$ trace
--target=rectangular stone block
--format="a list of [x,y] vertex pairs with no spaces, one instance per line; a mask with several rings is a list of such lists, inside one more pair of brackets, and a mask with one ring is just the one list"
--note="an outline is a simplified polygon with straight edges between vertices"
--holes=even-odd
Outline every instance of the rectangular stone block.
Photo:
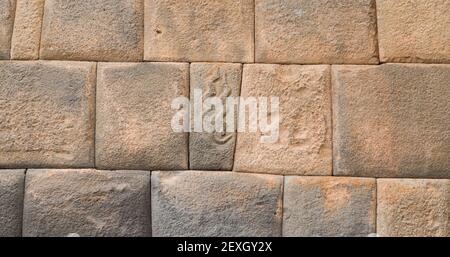
[[22,234],[22,220],[24,183],[25,175],[25,170],[0,170],[0,237],[20,237]]
[[324,63],[373,64],[378,63],[376,13],[375,0],[282,0],[257,0],[256,5],[256,23],[255,34],[256,62],[277,63],[294,63],[313,64]]
[[42,23],[44,4],[44,0],[17,0],[15,16],[14,29],[11,46],[11,59],[18,59],[22,60],[39,59],[40,36],[41,36]]
[[435,0],[431,1],[421,0],[377,0],[378,31],[380,58],[382,62],[415,62],[438,63],[450,63],[450,1],[446,0]]
[[193,171],[180,171],[178,172],[152,172],[152,187],[151,191],[152,203],[152,226],[153,236],[173,236],[177,237],[204,236],[256,236],[260,237],[271,236],[280,236],[281,232],[282,192],[282,176],[245,174],[229,172]]
[[63,167],[94,167],[94,121],[96,67],[95,63],[47,61],[32,61],[28,62],[12,61],[2,61],[0,67],[0,167],[10,168]]
[[[190,78],[191,82],[190,87],[191,113],[191,128],[194,129],[194,115],[202,115],[201,113],[195,113],[194,104],[193,102],[196,98],[194,94],[195,90],[200,90],[204,102],[208,98],[216,97],[220,99],[223,105],[224,110],[223,118],[223,132],[215,132],[211,133],[205,132],[191,132],[189,136],[189,142],[190,168],[198,170],[231,170],[233,167],[233,161],[236,137],[236,133],[228,132],[226,129],[227,124],[226,103],[228,97],[235,97],[236,101],[240,95],[240,91],[242,68],[242,64],[228,64],[196,63],[190,65]],[[203,108],[203,118],[209,115],[213,121],[216,115],[220,115],[210,108]],[[236,124],[237,107],[235,105],[233,115],[234,124]]]
[[385,236],[400,237],[404,236],[411,237],[446,237],[450,236],[450,225],[449,221],[450,213],[450,180],[446,179],[439,180],[435,179],[377,179],[377,200],[378,204],[377,211],[377,233],[381,236]]
[[40,55],[42,59],[88,60],[91,61],[138,61],[143,59],[143,12],[144,14],[143,0],[46,0],[45,4],[42,30]]
[[287,176],[285,179],[283,213],[283,236],[291,237],[296,236],[308,237],[313,236],[368,236],[375,233],[376,221],[376,180],[369,178],[320,177],[301,177]]
[[392,64],[385,64],[380,66],[333,66],[333,120],[334,174],[350,176],[388,177],[446,178],[450,177],[450,65]]
[[151,232],[150,211],[150,172],[142,171],[110,171],[88,170],[29,170],[26,177],[23,234],[28,237],[71,236],[77,235],[83,237],[98,236],[129,236],[133,237],[144,236],[150,236]]
[[13,29],[14,20],[15,14],[15,10],[16,0],[0,0],[0,60],[5,59],[10,59],[10,54],[11,40]]
[[183,1],[175,0],[145,0],[145,60],[154,61],[178,61],[201,62],[205,61],[230,62],[254,62],[254,0],[187,0]]
[[[263,142],[261,136],[270,136],[271,132],[266,132],[259,127],[256,133],[247,126],[245,132],[238,133],[237,138],[234,171],[284,174],[313,175],[331,175],[332,160],[331,145],[331,113],[330,90],[330,67],[325,65],[310,66],[288,65],[250,64],[244,66],[241,95],[244,99],[265,97],[269,97],[268,102],[272,96],[279,98],[279,114],[272,112],[272,108],[268,105],[268,119],[274,119],[277,115],[280,121],[278,136],[274,142]],[[246,117],[239,116],[239,119],[245,119],[247,125],[252,121],[246,113]],[[249,111],[250,107],[242,102],[240,109]]]
[[180,96],[188,98],[189,94],[189,64],[181,63],[99,63],[98,70],[96,130],[96,167],[103,169],[170,170],[183,169],[188,169],[188,133],[174,132],[171,126],[171,121],[175,111],[171,109],[171,104],[174,99]]

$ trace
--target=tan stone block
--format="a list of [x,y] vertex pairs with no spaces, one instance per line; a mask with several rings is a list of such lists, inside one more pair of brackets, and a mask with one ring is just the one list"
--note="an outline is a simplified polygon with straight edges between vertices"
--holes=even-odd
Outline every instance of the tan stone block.
[[0,170],[0,237],[18,237],[22,236],[22,213],[23,209],[24,187],[25,170]]
[[256,0],[256,32],[255,42],[256,62],[277,63],[306,63],[310,64],[327,63],[369,64],[378,63],[376,16],[375,0],[282,0]]
[[375,233],[376,221],[376,179],[364,178],[322,177],[304,177],[288,176],[285,178],[284,195],[284,201],[283,236],[366,236]]
[[282,194],[282,186],[283,180],[282,176],[237,173],[229,172],[195,171],[164,171],[162,172],[153,172],[151,181],[152,187],[151,193],[152,215],[152,234],[157,237],[166,236],[179,237],[206,236],[233,236],[238,237],[247,236],[258,237],[281,236]]
[[0,65],[0,124],[0,166],[10,168],[55,167],[92,167],[94,163],[94,116],[96,67],[94,63],[77,62],[37,61],[24,62],[18,61],[2,61]]
[[450,180],[422,179],[377,179],[377,200],[378,204],[377,211],[377,231],[380,236],[392,236],[397,237],[402,236],[415,237],[426,237],[435,236],[446,237],[450,236],[450,225],[449,221],[450,213]]
[[100,63],[98,69],[96,132],[96,166],[103,169],[131,169],[152,170],[159,169],[163,170],[188,169],[188,133],[181,133],[173,132],[171,125],[171,120],[176,111],[171,109],[171,101],[179,96],[189,97],[189,64],[181,63]]
[[254,62],[254,0],[189,0],[185,1],[173,0],[145,0],[145,60],[154,61],[187,61],[194,62],[211,61],[234,62]]
[[[235,170],[239,171],[284,174],[313,175],[331,175],[332,160],[331,155],[331,113],[330,90],[330,67],[325,65],[310,66],[288,65],[250,64],[244,66],[241,94],[243,98],[252,97],[269,97],[274,96],[279,97],[280,113],[279,139],[276,143],[261,142],[261,129],[256,134],[249,131],[238,133],[236,146],[235,163]],[[249,124],[248,114],[245,120]]]
[[450,83],[450,65],[396,64],[385,64],[380,66],[333,66],[333,118],[334,174],[352,176],[393,177],[450,178]]
[[435,0],[431,1],[421,0],[377,0],[378,32],[380,56],[381,61],[386,62],[415,62],[438,63],[450,63],[450,1],[446,0]]
[[[189,154],[190,156],[190,168],[200,170],[231,170],[233,166],[233,161],[236,138],[236,133],[226,133],[226,118],[227,120],[226,110],[224,110],[225,114],[222,115],[224,132],[217,132],[213,133],[203,132],[191,132],[189,136],[190,148]],[[190,65],[190,77],[191,81],[190,88],[191,104],[193,104],[195,88],[202,91],[203,101],[208,97],[219,97],[226,109],[226,101],[227,97],[235,97],[237,99],[240,95],[242,68],[242,64],[196,63]],[[215,115],[213,110],[203,109],[204,115]],[[237,105],[234,107],[234,124],[236,124]],[[194,119],[192,117],[191,124],[191,128],[194,128],[193,124]],[[195,115],[193,105],[190,112]]]
[[19,59],[24,60],[35,59],[39,59],[39,52],[42,23],[44,4],[44,0],[17,0],[16,11],[16,16],[14,24],[14,30],[11,47],[11,59]]
[[16,0],[0,0],[0,60],[5,59],[9,59],[10,57],[11,38],[12,36],[14,20]]
[[143,0],[46,0],[45,5],[42,31],[40,55],[42,59],[61,59],[80,60],[103,61],[138,61],[143,59]]

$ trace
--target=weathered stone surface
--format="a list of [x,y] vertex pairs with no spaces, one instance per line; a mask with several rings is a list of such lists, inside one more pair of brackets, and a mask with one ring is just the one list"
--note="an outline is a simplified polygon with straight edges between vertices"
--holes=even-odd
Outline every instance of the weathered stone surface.
[[143,54],[143,0],[50,0],[46,0],[45,5],[42,32],[40,57],[44,59],[59,59],[105,61],[137,61],[142,60]]
[[[242,87],[241,92],[242,97],[269,97],[274,96],[279,97],[280,115],[279,137],[277,143],[261,143],[261,130],[255,133],[249,131],[238,133],[237,138],[235,160],[235,171],[286,174],[311,175],[331,175],[332,162],[331,157],[331,113],[330,90],[330,67],[324,65],[310,66],[288,65],[249,64],[244,66]],[[245,117],[247,125],[249,119]]]
[[94,163],[94,122],[95,64],[79,62],[39,61],[24,62],[16,61],[2,61],[0,67],[0,167],[13,168],[56,167],[92,167]]
[[376,179],[366,178],[322,177],[300,177],[288,176],[285,178],[284,201],[283,236],[367,236],[375,232],[376,212]]
[[145,0],[145,60],[156,61],[213,61],[236,62],[254,62],[254,0],[211,0],[207,1],[199,0],[180,1],[176,0]]
[[42,21],[44,5],[44,0],[17,0],[16,9],[16,16],[14,24],[14,31],[11,46],[11,59],[19,59],[23,60],[32,59],[38,59],[39,57],[40,36],[41,36]]
[[450,180],[416,179],[377,179],[377,199],[378,204],[377,211],[377,233],[381,236],[409,236],[437,236],[446,237],[450,236],[450,225],[449,221],[450,213]]
[[333,115],[334,174],[352,176],[387,177],[413,177],[450,178],[450,92],[450,65],[392,64],[385,64],[380,66],[333,66]]
[[294,63],[341,63],[364,64],[378,63],[376,16],[375,0],[331,0],[281,0],[258,0],[256,4],[256,34],[255,42],[257,62]]
[[24,181],[24,174],[25,170],[0,170],[0,237],[17,237],[22,235],[22,215],[23,203]]
[[10,54],[11,40],[13,29],[15,9],[16,0],[0,0],[0,59],[10,59]]
[[171,109],[171,101],[179,96],[189,97],[189,64],[179,63],[99,63],[98,69],[96,132],[96,167],[104,169],[172,170],[179,169],[188,169],[188,133],[181,133],[173,132],[171,125],[171,120],[175,111]]
[[450,1],[446,0],[435,0],[431,1],[417,0],[377,0],[377,7],[380,56],[381,61],[386,62],[411,62],[450,63]]
[[81,236],[150,236],[151,232],[150,211],[150,172],[140,171],[109,171],[87,170],[29,170],[26,177],[23,236],[66,236],[70,234],[77,234]]
[[[217,97],[221,99],[224,106],[223,124],[224,132],[209,133],[205,132],[200,133],[196,132],[190,133],[189,140],[190,149],[189,153],[190,157],[190,168],[200,170],[231,170],[233,166],[233,161],[236,138],[236,133],[227,133],[226,128],[227,122],[226,109],[226,97],[240,97],[240,91],[242,68],[242,64],[221,64],[197,63],[190,66],[190,77],[191,81],[190,88],[191,103],[193,102],[195,89],[201,90],[204,101],[207,97]],[[204,115],[211,115],[213,120],[216,114],[213,110],[205,108],[203,111]],[[237,106],[235,106],[233,114],[237,115]],[[193,124],[194,119],[192,119],[191,128],[194,128]],[[194,107],[192,106],[191,110],[194,115]],[[234,116],[234,124],[236,124],[236,116]]]
[[229,172],[180,171],[178,172],[152,172],[152,222],[153,236],[281,236],[282,176],[245,174]]

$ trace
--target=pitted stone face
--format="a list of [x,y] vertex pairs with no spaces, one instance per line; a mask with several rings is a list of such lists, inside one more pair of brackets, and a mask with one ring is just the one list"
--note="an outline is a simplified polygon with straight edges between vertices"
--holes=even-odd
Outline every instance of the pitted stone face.
[[16,0],[0,0],[0,60],[5,59],[10,59],[10,51],[11,41],[13,29]]

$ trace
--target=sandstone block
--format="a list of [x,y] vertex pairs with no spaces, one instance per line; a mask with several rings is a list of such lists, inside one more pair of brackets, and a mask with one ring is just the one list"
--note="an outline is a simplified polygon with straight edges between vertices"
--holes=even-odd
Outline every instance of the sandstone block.
[[322,63],[336,63],[369,64],[378,63],[376,16],[375,0],[313,0],[258,0],[256,4],[256,30],[255,38],[256,62],[295,63],[307,63],[311,64]]
[[142,60],[143,54],[143,0],[50,0],[46,0],[45,5],[42,32],[40,56],[44,59],[58,59],[104,61],[137,61]]
[[92,167],[94,163],[94,106],[96,70],[96,65],[92,63],[76,62],[42,61],[21,62],[17,61],[2,61],[0,65],[0,124],[0,167],[13,168],[40,167]]
[[14,24],[14,31],[11,46],[11,59],[22,59],[20,60],[38,59],[39,57],[40,38],[41,34],[43,12],[44,6],[44,0],[17,0],[16,9],[16,16]]
[[435,0],[431,1],[417,0],[377,0],[377,7],[380,56],[381,61],[386,62],[416,62],[439,63],[450,63],[450,1],[446,0]]
[[15,13],[15,8],[16,0],[0,0],[0,60],[5,59],[10,59],[11,36],[12,37],[13,28]]
[[282,176],[244,174],[228,172],[179,171],[181,172],[152,172],[152,227],[154,236],[277,236],[281,235],[281,214]]
[[27,236],[66,236],[70,234],[76,234],[83,236],[150,236],[150,172],[140,171],[109,171],[87,170],[28,170],[26,180],[23,234]]
[[[237,138],[234,170],[250,172],[307,175],[331,175],[332,160],[331,155],[331,113],[330,90],[330,67],[325,65],[311,66],[254,64],[244,65],[241,97],[270,97],[275,96],[279,98],[279,134],[276,142],[262,142],[260,137],[269,135],[260,129],[255,133],[248,129],[244,132],[238,133]],[[274,118],[277,114],[271,112],[271,106],[268,110],[269,118]],[[245,120],[248,125],[250,115],[246,115]],[[248,108],[242,104],[240,108]]]
[[186,1],[172,0],[145,0],[145,60],[156,61],[195,61],[250,62],[254,62],[254,0],[190,0]]
[[[233,161],[236,137],[236,133],[226,132],[226,112],[224,109],[223,122],[223,132],[206,133],[194,132],[190,133],[189,139],[190,149],[189,153],[190,157],[190,168],[198,170],[231,170],[233,166]],[[237,99],[240,95],[240,91],[242,68],[242,64],[220,64],[196,63],[191,65],[190,70],[190,77],[191,81],[190,88],[190,98],[192,103],[196,89],[201,92],[204,100],[208,97],[216,97],[220,99],[225,106],[227,97],[234,97]],[[219,115],[206,108],[203,111],[205,115]],[[234,125],[237,122],[236,115],[238,111],[234,111]],[[194,106],[190,109],[194,114]],[[233,110],[238,110],[236,105]],[[194,127],[192,121],[191,128],[195,128]]]
[[0,237],[20,237],[22,234],[22,218],[23,202],[24,180],[24,174],[25,170],[0,170]]
[[446,237],[450,236],[450,225],[449,221],[450,213],[450,180],[422,179],[378,179],[377,196],[378,200],[377,223],[377,233],[381,236],[392,236],[396,237],[403,236],[414,237],[412,236],[425,237],[435,236]]
[[171,109],[171,101],[179,96],[189,97],[189,64],[179,63],[100,63],[98,69],[96,129],[96,166],[103,169],[171,170],[178,169],[188,169],[188,133],[173,132],[170,123],[175,111]]
[[288,176],[285,178],[284,201],[283,236],[367,236],[375,232],[376,210],[376,179],[364,178],[322,177],[300,177]]
[[334,174],[352,176],[387,177],[449,178],[450,178],[450,89],[449,85],[450,71],[450,65],[396,64],[386,64],[379,66],[333,66],[333,114],[334,128],[333,132],[334,160]]

